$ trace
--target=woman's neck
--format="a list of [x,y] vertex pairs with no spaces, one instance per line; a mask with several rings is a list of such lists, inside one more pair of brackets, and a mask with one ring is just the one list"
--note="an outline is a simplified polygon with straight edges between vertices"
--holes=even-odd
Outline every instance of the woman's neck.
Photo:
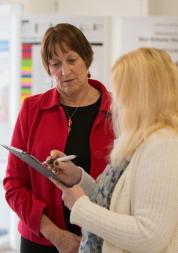
[[58,92],[60,93],[60,102],[65,105],[73,107],[79,107],[86,106],[92,104],[97,101],[100,96],[100,92],[96,89],[91,86],[89,86],[88,89],[84,89],[80,92],[78,92],[74,94],[70,94],[70,95]]

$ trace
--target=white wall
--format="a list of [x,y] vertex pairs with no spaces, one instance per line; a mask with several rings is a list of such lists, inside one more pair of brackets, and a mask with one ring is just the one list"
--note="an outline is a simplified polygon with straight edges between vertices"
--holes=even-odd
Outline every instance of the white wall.
[[178,0],[149,0],[149,15],[156,16],[178,16]]
[[88,0],[77,0],[73,1],[69,0],[58,0],[58,12],[65,14],[70,13],[70,14],[83,15],[127,15],[125,16],[134,15],[142,15],[143,9],[144,8],[145,10],[145,3],[147,3],[147,0]]
[[29,13],[35,13],[58,12],[59,14],[70,15],[97,15],[130,16],[153,15],[178,16],[178,0],[37,0],[10,0],[14,2],[19,2],[24,4],[25,11]]
[[13,2],[22,3],[24,6],[24,11],[31,14],[42,13],[50,13],[55,12],[57,8],[56,7],[57,1],[55,0],[12,0],[9,2]]
[[23,3],[25,8],[25,11],[29,13],[34,13],[57,12],[62,15],[114,15],[129,16],[136,15],[136,16],[140,15],[147,14],[147,4],[149,0],[37,0],[39,1],[33,0],[13,0],[11,1]]

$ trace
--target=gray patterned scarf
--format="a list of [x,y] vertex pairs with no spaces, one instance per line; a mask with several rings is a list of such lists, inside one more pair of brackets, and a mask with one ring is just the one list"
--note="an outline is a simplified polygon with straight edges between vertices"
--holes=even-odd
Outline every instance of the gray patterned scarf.
[[[108,209],[109,209],[111,197],[116,184],[118,181],[124,169],[128,166],[128,162],[124,160],[119,167],[120,168],[114,168],[110,165],[107,166],[105,170],[100,177],[96,187],[92,194],[92,196],[90,196],[90,200],[95,203]],[[98,236],[83,229],[82,230],[82,240],[80,246],[79,252],[82,253],[101,253],[102,249],[103,241],[103,239]]]

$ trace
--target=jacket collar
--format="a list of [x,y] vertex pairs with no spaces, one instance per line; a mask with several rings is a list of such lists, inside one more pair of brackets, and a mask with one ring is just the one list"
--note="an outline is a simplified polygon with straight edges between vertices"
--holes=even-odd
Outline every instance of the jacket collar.
[[43,93],[42,97],[41,104],[40,108],[43,110],[48,110],[56,106],[59,106],[60,102],[60,96],[58,90],[55,88],[53,88],[47,91],[48,92]]

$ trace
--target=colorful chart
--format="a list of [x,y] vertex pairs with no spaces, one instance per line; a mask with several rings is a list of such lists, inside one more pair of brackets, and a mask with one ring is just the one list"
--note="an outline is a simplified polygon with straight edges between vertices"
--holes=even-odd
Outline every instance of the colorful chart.
[[22,103],[24,99],[32,94],[32,44],[28,44],[24,43],[22,45],[22,52],[21,69],[21,103]]

